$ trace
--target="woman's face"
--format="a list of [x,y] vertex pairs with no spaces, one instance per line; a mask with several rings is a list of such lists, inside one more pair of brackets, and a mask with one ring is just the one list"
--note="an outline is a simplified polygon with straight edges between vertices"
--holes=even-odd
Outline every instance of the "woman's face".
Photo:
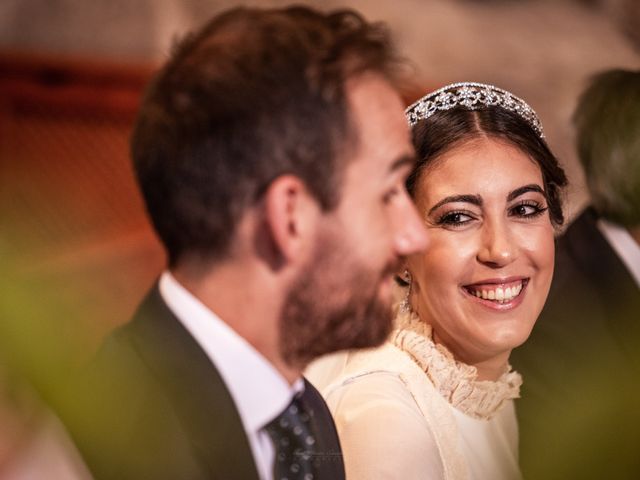
[[512,349],[526,340],[544,304],[552,280],[554,257],[554,232],[548,214],[541,171],[537,164],[519,149],[497,140],[483,138],[469,141],[445,153],[423,172],[416,187],[416,203],[425,220],[430,233],[430,248],[409,258],[408,265],[412,278],[411,304],[422,320],[433,326],[434,339],[448,348],[456,358],[472,365],[506,362]]

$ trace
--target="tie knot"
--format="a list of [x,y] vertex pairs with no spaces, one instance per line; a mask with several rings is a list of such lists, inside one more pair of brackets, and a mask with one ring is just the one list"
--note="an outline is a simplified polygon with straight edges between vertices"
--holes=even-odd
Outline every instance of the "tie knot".
[[296,396],[283,412],[267,425],[266,429],[274,444],[276,455],[274,467],[275,479],[279,480],[285,478],[310,480],[314,479],[313,448],[316,442],[311,423],[313,412],[305,408],[304,403],[300,397]]
[[300,439],[294,443],[302,445],[312,446],[315,442],[312,433],[312,428],[310,422],[313,413],[305,408],[303,401],[299,396],[296,396],[280,415],[279,415],[266,426],[267,431],[273,440],[285,438],[289,438],[289,440]]

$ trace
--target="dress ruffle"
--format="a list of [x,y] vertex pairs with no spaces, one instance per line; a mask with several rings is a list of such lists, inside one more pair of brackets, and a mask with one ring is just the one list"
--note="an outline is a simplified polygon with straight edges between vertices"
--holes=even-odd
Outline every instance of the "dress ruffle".
[[510,399],[519,398],[520,388],[522,381],[520,374],[507,365],[505,371],[497,381],[478,380],[476,367],[465,364],[456,360],[445,346],[433,342],[431,326],[421,321],[414,312],[399,312],[396,321],[396,328],[391,337],[392,343],[405,352],[422,368],[437,390],[453,407],[474,418],[481,419],[490,419]]

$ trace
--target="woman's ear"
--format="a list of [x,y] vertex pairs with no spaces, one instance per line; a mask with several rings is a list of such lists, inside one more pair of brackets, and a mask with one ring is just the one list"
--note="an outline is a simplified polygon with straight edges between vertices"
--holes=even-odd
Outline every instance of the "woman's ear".
[[294,175],[282,175],[274,180],[269,186],[264,196],[265,214],[265,225],[270,236],[275,251],[283,260],[291,262],[299,258],[309,247],[316,230],[316,224],[320,211],[317,201],[310,193],[302,180]]
[[395,279],[398,284],[403,287],[408,285],[411,281],[411,275],[408,269],[406,259],[402,261],[402,262],[395,271],[394,274]]

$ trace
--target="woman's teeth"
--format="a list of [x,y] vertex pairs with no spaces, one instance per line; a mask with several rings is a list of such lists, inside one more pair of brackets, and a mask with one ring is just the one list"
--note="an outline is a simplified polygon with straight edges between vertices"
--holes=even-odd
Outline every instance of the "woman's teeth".
[[479,298],[495,301],[499,303],[504,303],[510,301],[521,293],[523,285],[522,282],[511,287],[484,288],[468,287],[469,292]]

